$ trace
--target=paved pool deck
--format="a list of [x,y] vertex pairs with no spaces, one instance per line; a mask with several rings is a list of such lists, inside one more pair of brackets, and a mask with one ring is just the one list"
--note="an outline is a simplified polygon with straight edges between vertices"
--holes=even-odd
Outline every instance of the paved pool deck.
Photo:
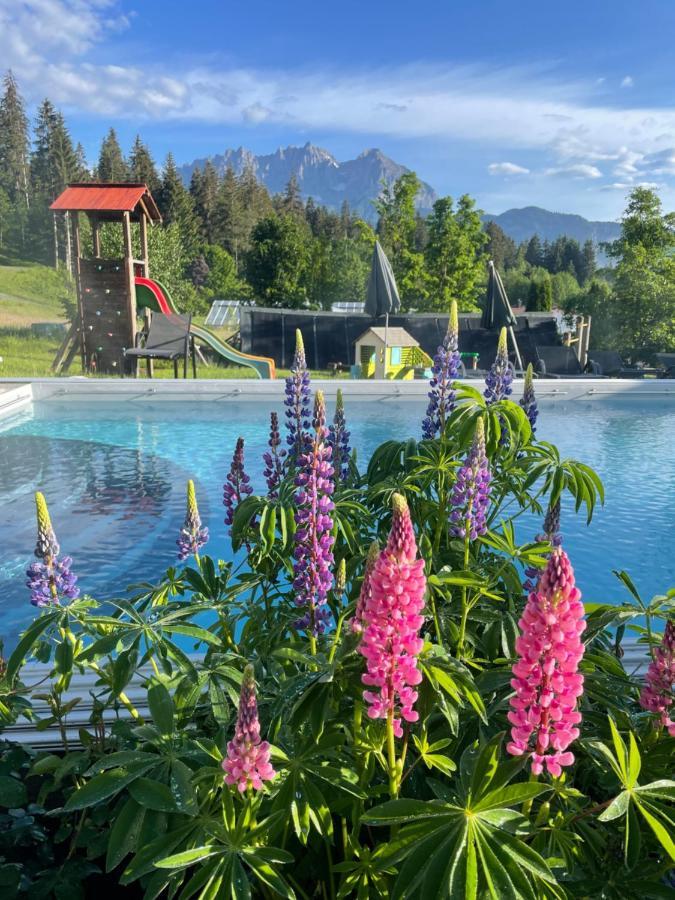
[[[284,391],[284,380],[214,379],[192,380],[154,379],[92,379],[77,376],[68,378],[6,379],[0,382],[0,417],[13,413],[34,401],[73,402],[165,402],[190,400],[194,402],[263,401],[279,400]],[[537,401],[543,404],[584,400],[593,401],[619,397],[642,401],[675,401],[675,379],[546,378],[535,381]],[[424,380],[394,382],[381,380],[316,380],[311,381],[314,389],[322,389],[328,399],[334,398],[338,387],[345,397],[360,401],[384,402],[391,401],[424,401],[428,392],[428,383]],[[513,387],[513,399],[517,400],[522,395],[522,379],[516,378]],[[466,378],[465,383],[482,391],[484,383],[482,379]]]

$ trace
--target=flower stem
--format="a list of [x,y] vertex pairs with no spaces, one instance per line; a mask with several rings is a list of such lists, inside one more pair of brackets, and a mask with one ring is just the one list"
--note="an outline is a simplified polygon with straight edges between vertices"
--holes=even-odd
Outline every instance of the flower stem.
[[393,716],[393,711],[390,710],[387,715],[386,729],[387,751],[390,796],[393,800],[398,798],[399,788],[397,769]]

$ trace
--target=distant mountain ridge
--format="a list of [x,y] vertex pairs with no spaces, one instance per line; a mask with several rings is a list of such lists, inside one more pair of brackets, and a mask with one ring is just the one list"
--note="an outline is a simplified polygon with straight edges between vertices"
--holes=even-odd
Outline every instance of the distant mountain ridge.
[[498,215],[484,214],[483,221],[493,221],[502,228],[505,233],[518,243],[529,240],[535,233],[543,240],[552,241],[563,235],[575,239],[581,244],[590,239],[596,244],[615,240],[620,236],[621,225],[616,222],[586,220],[581,215],[552,212],[539,207],[529,206],[527,207],[510,209]]
[[[303,147],[291,146],[279,149],[271,154],[257,155],[242,147],[183,165],[179,171],[187,185],[195,169],[202,168],[209,159],[221,176],[229,166],[239,175],[250,166],[259,180],[272,194],[283,192],[292,175],[296,177],[303,199],[311,197],[316,203],[338,211],[346,199],[351,209],[370,222],[377,220],[373,201],[380,195],[382,182],[391,183],[410,170],[396,162],[377,149],[366,150],[354,159],[340,162],[328,151],[308,142]],[[417,207],[423,215],[429,212],[437,197],[432,187],[423,181],[417,200]]]
[[[290,146],[277,149],[274,153],[258,155],[243,147],[195,160],[180,167],[179,171],[185,183],[189,184],[192,173],[210,161],[221,176],[230,166],[238,176],[247,168],[251,168],[260,182],[273,194],[283,192],[292,175],[296,177],[303,199],[311,197],[316,203],[338,211],[346,199],[352,210],[374,225],[376,218],[374,202],[380,194],[383,181],[390,183],[411,170],[393,160],[378,149],[368,149],[354,159],[340,162],[327,150],[308,142],[303,146]],[[512,208],[500,214],[484,214],[483,221],[495,221],[516,243],[529,240],[535,233],[543,240],[553,241],[564,234],[582,243],[591,238],[596,244],[617,239],[621,227],[617,222],[591,221],[579,215],[553,212],[533,205],[521,208]],[[422,181],[416,207],[423,214],[429,213],[438,195],[428,183]]]

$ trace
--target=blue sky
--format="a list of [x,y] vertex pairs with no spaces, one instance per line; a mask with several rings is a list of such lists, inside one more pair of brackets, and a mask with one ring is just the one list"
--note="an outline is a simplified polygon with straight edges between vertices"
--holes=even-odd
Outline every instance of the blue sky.
[[565,2],[564,6],[530,2],[446,0],[407,2],[343,2],[194,0],[190,3],[154,0],[0,0],[0,69],[11,65],[32,108],[46,94],[63,109],[73,134],[94,161],[104,132],[113,123],[126,149],[139,132],[160,162],[170,148],[179,163],[244,144],[258,154],[310,140],[344,160],[374,146],[416,171],[442,194],[472,193],[487,212],[532,204],[595,218],[618,218],[630,187],[644,183],[657,188],[669,209],[675,206],[675,74],[672,62],[675,3],[665,0]]

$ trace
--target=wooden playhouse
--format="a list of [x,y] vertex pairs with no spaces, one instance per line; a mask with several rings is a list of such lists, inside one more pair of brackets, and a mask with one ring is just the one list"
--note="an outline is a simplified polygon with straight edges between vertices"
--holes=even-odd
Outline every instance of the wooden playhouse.
[[360,377],[365,378],[408,380],[415,378],[415,369],[428,369],[432,364],[432,360],[422,349],[414,337],[401,327],[383,327],[378,326],[368,328],[355,342],[355,364],[360,370]]
[[[161,221],[160,213],[146,185],[127,183],[86,183],[69,185],[51,206],[52,210],[66,215],[70,220],[75,256],[78,316],[54,364],[55,372],[66,364],[73,351],[80,351],[84,371],[113,374],[136,372],[136,361],[124,359],[124,350],[135,346],[137,323],[135,276],[149,277],[147,226]],[[101,258],[100,228],[103,222],[117,222],[122,226],[123,254],[120,258]],[[92,242],[91,253],[85,253],[81,247],[79,213],[85,213],[91,225]],[[140,257],[134,258],[132,223],[138,223]]]

